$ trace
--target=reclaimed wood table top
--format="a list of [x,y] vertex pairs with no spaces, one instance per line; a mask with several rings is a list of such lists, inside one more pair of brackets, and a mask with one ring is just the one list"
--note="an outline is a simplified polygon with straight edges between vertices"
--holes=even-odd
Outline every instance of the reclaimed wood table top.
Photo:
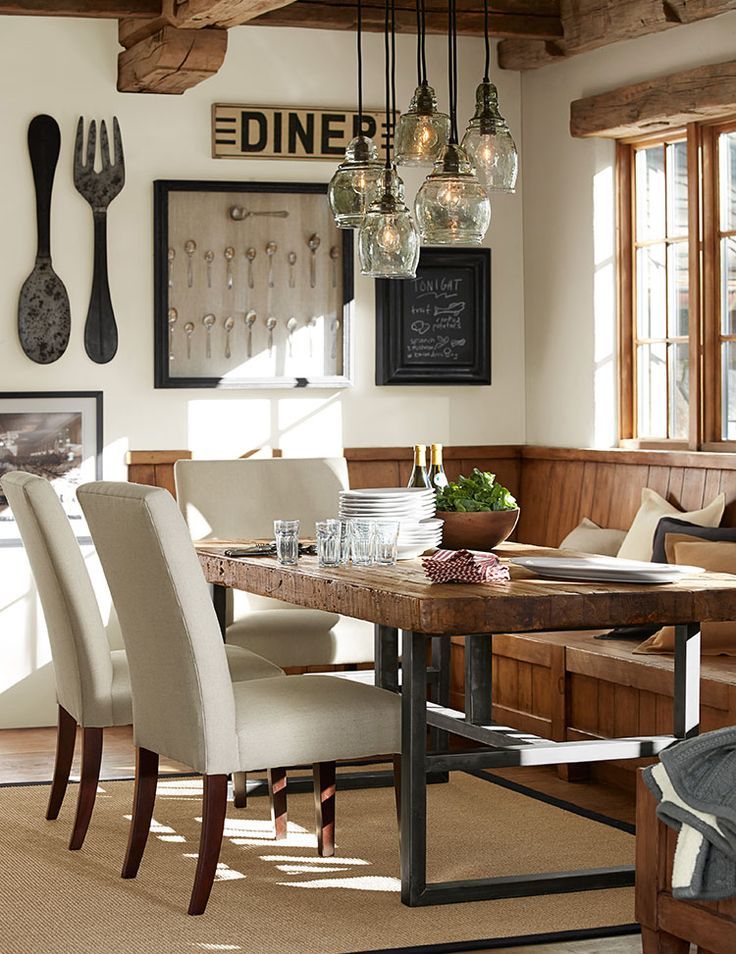
[[[281,566],[274,557],[227,557],[223,550],[233,546],[233,541],[198,543],[197,552],[207,580],[212,583],[402,629],[434,634],[456,634],[585,629],[644,623],[668,624],[736,619],[736,576],[706,573],[665,585],[579,582],[544,580],[523,568],[510,564],[511,582],[490,584],[433,584],[425,577],[420,560],[402,561],[391,567],[319,567],[316,557],[301,557],[297,566]],[[508,542],[495,550],[500,557],[553,555],[558,551]]]

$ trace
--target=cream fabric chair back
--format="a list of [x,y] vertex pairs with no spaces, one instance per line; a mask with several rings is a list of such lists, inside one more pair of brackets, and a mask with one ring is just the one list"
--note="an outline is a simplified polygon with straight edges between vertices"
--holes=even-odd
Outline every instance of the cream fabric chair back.
[[87,727],[103,727],[114,724],[111,695],[113,674],[109,645],[97,602],[81,551],[60,501],[49,481],[39,476],[19,471],[6,474],[0,482],[18,526],[41,600],[48,632],[54,668],[58,703],[81,725]]
[[228,773],[237,763],[234,696],[222,639],[210,595],[185,523],[170,493],[161,488],[124,483],[100,482],[83,485],[77,493],[85,515],[117,609],[129,663],[133,706],[135,744],[183,762],[202,774]]
[[272,459],[200,460],[180,460],[175,463],[175,476],[177,499],[194,539],[273,538],[273,519],[300,519],[302,536],[313,536],[315,521],[338,515],[339,491],[348,487],[347,461],[343,458],[317,458],[305,459],[277,458]]

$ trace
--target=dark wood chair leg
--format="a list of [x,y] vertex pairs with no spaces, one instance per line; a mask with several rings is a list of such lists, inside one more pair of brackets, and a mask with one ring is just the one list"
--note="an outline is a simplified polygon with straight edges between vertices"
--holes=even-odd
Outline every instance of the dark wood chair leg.
[[158,776],[159,754],[138,746],[136,753],[136,770],[133,809],[127,849],[121,875],[125,879],[136,878],[147,842],[153,812]]
[[196,873],[188,911],[188,915],[200,915],[205,911],[215,877],[221,846],[227,807],[227,789],[228,775],[204,775],[202,828]]
[[73,718],[60,704],[58,710],[58,720],[56,754],[53,778],[46,815],[47,820],[55,820],[58,816],[65,796],[75,748],[77,723]]
[[688,954],[690,947],[689,941],[684,940],[666,932],[652,929],[642,926],[642,948],[643,954]]
[[394,787],[395,803],[399,833],[401,830],[401,755],[394,755],[393,760]]
[[334,856],[335,850],[335,813],[336,767],[334,761],[315,763],[313,768],[316,826],[319,856],[324,857]]
[[100,770],[103,741],[103,729],[98,727],[83,728],[81,776],[75,821],[69,845],[69,850],[77,850],[82,847],[88,828],[95,802]]
[[232,773],[233,791],[233,799],[234,807],[239,808],[243,808],[247,807],[247,773],[244,772]]
[[272,768],[267,773],[273,826],[276,840],[284,840],[287,836],[288,817],[287,804],[287,776],[285,768]]

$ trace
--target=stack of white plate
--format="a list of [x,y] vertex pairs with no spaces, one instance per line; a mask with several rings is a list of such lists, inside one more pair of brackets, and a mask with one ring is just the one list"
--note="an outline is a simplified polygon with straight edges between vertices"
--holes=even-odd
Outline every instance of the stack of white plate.
[[418,488],[369,488],[357,490],[348,490],[340,492],[340,506],[339,515],[341,519],[397,519],[400,523],[398,550],[398,559],[413,559],[430,548],[438,546],[441,540],[443,520],[434,519],[435,509],[435,493],[432,489]]

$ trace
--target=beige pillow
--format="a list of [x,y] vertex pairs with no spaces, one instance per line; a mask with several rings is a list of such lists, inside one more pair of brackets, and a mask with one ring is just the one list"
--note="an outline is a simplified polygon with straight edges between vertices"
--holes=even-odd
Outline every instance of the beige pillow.
[[[683,565],[698,566],[710,571],[736,575],[736,543],[700,541],[694,542],[690,536],[686,542],[675,542],[674,547],[675,563]],[[704,622],[701,628],[701,654],[706,656],[719,655],[736,656],[736,622]],[[665,654],[674,652],[674,628],[668,625],[636,648],[634,653]]]
[[585,516],[578,526],[567,535],[560,544],[560,549],[607,556],[616,556],[626,535],[626,531],[606,528],[602,528]]
[[706,507],[701,510],[687,513],[682,512],[662,498],[657,492],[649,488],[643,488],[641,498],[641,504],[617,556],[623,559],[651,561],[652,557],[654,536],[659,520],[666,516],[675,516],[681,520],[707,527],[717,527],[720,523],[725,507],[725,494],[720,494]]

